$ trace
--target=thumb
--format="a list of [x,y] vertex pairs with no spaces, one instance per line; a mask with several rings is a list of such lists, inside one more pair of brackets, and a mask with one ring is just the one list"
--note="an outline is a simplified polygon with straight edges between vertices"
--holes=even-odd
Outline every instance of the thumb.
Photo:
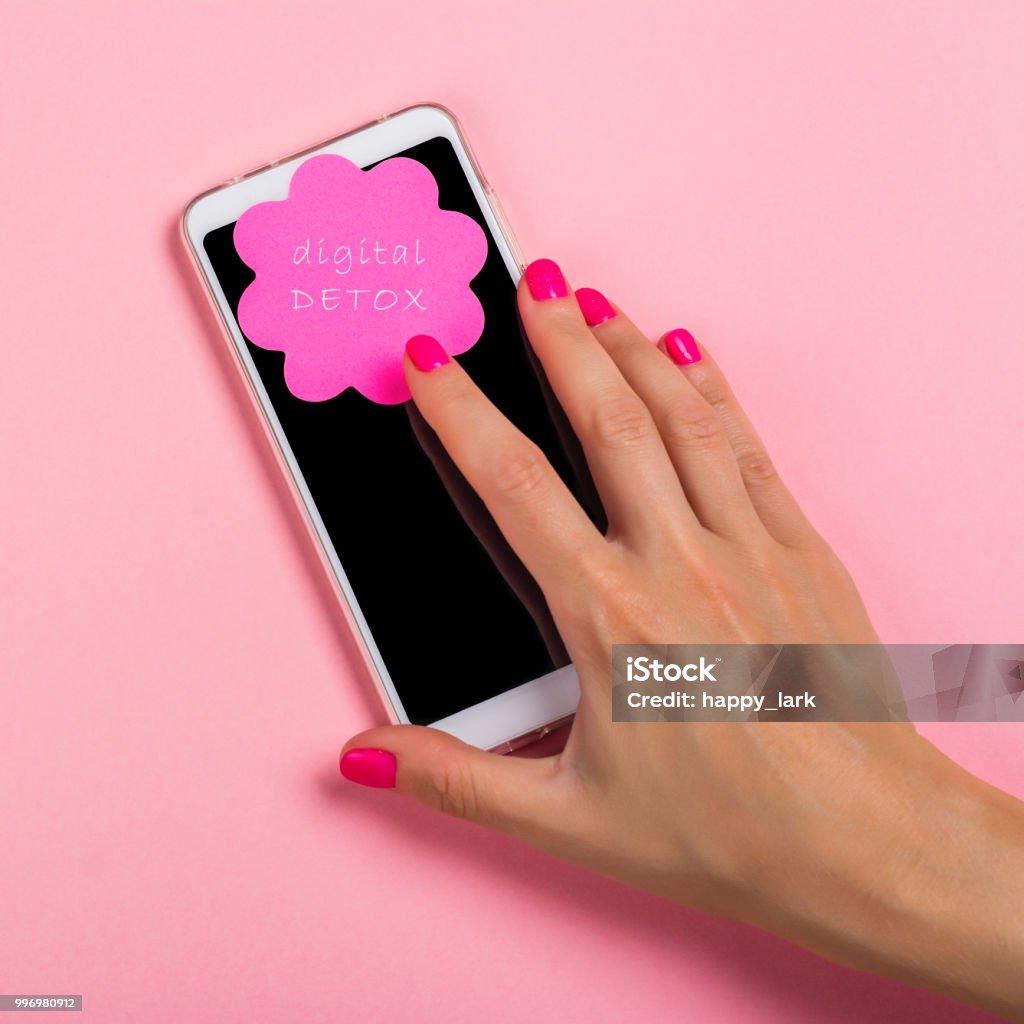
[[345,745],[340,756],[340,771],[347,780],[376,788],[392,788],[448,814],[476,822],[545,846],[567,827],[571,803],[557,757],[527,758],[488,753],[435,728],[413,725],[375,727],[352,737]]

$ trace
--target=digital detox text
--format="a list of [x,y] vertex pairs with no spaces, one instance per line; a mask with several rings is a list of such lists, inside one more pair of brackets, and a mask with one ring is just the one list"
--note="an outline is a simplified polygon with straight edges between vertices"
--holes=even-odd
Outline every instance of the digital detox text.
[[[295,247],[292,261],[294,266],[332,265],[336,274],[349,275],[355,267],[371,265],[379,266],[420,265],[427,261],[421,250],[421,242],[419,238],[409,240],[409,244],[383,244],[376,238],[370,246],[367,238],[360,239],[358,245],[344,244],[339,245],[325,244],[325,237],[316,242],[308,237]],[[294,312],[317,306],[326,311],[345,309],[354,312],[383,312],[397,309],[400,313],[410,309],[426,311],[423,296],[424,289],[402,288],[401,292],[387,288],[343,288],[327,287],[313,293],[300,289],[291,289]]]

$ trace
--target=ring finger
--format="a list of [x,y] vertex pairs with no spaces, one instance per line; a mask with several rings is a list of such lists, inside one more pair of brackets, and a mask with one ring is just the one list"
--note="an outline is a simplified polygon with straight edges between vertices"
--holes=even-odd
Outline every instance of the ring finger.
[[743,539],[762,527],[750,500],[724,426],[717,413],[683,375],[673,372],[665,357],[622,312],[594,289],[580,289],[576,295],[595,336],[611,357],[628,383],[650,410],[689,501],[699,521],[709,530],[729,539]]

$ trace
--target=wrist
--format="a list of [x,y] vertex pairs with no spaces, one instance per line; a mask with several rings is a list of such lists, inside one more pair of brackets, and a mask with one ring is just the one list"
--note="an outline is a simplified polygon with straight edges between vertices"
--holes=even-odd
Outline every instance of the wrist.
[[[854,759],[859,777],[823,782],[833,793],[817,792],[796,827],[799,855],[763,869],[757,881],[756,911],[741,916],[846,965],[897,978],[1005,1014],[1024,1016],[1024,847],[1024,804],[972,776],[912,731],[899,732],[887,725],[873,739],[870,758]],[[871,732],[851,734],[864,741]]]

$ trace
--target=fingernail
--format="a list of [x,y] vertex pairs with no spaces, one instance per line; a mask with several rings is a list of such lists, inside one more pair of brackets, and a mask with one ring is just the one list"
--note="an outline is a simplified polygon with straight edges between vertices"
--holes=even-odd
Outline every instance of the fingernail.
[[568,289],[564,276],[556,263],[549,259],[539,259],[534,261],[526,268],[525,275],[531,295],[536,300],[546,300],[568,296]]
[[349,781],[374,788],[395,788],[397,763],[394,754],[383,750],[368,748],[357,748],[346,751],[340,759],[339,765],[341,774]]
[[603,294],[592,288],[581,288],[576,290],[575,296],[588,326],[596,326],[615,317],[615,311]]
[[430,372],[446,364],[451,360],[439,342],[431,336],[425,335],[417,335],[408,340],[406,344],[406,352],[418,370],[425,372]]
[[679,365],[689,365],[699,362],[702,356],[695,340],[690,332],[685,329],[679,328],[667,333],[664,338],[665,349],[672,360]]

